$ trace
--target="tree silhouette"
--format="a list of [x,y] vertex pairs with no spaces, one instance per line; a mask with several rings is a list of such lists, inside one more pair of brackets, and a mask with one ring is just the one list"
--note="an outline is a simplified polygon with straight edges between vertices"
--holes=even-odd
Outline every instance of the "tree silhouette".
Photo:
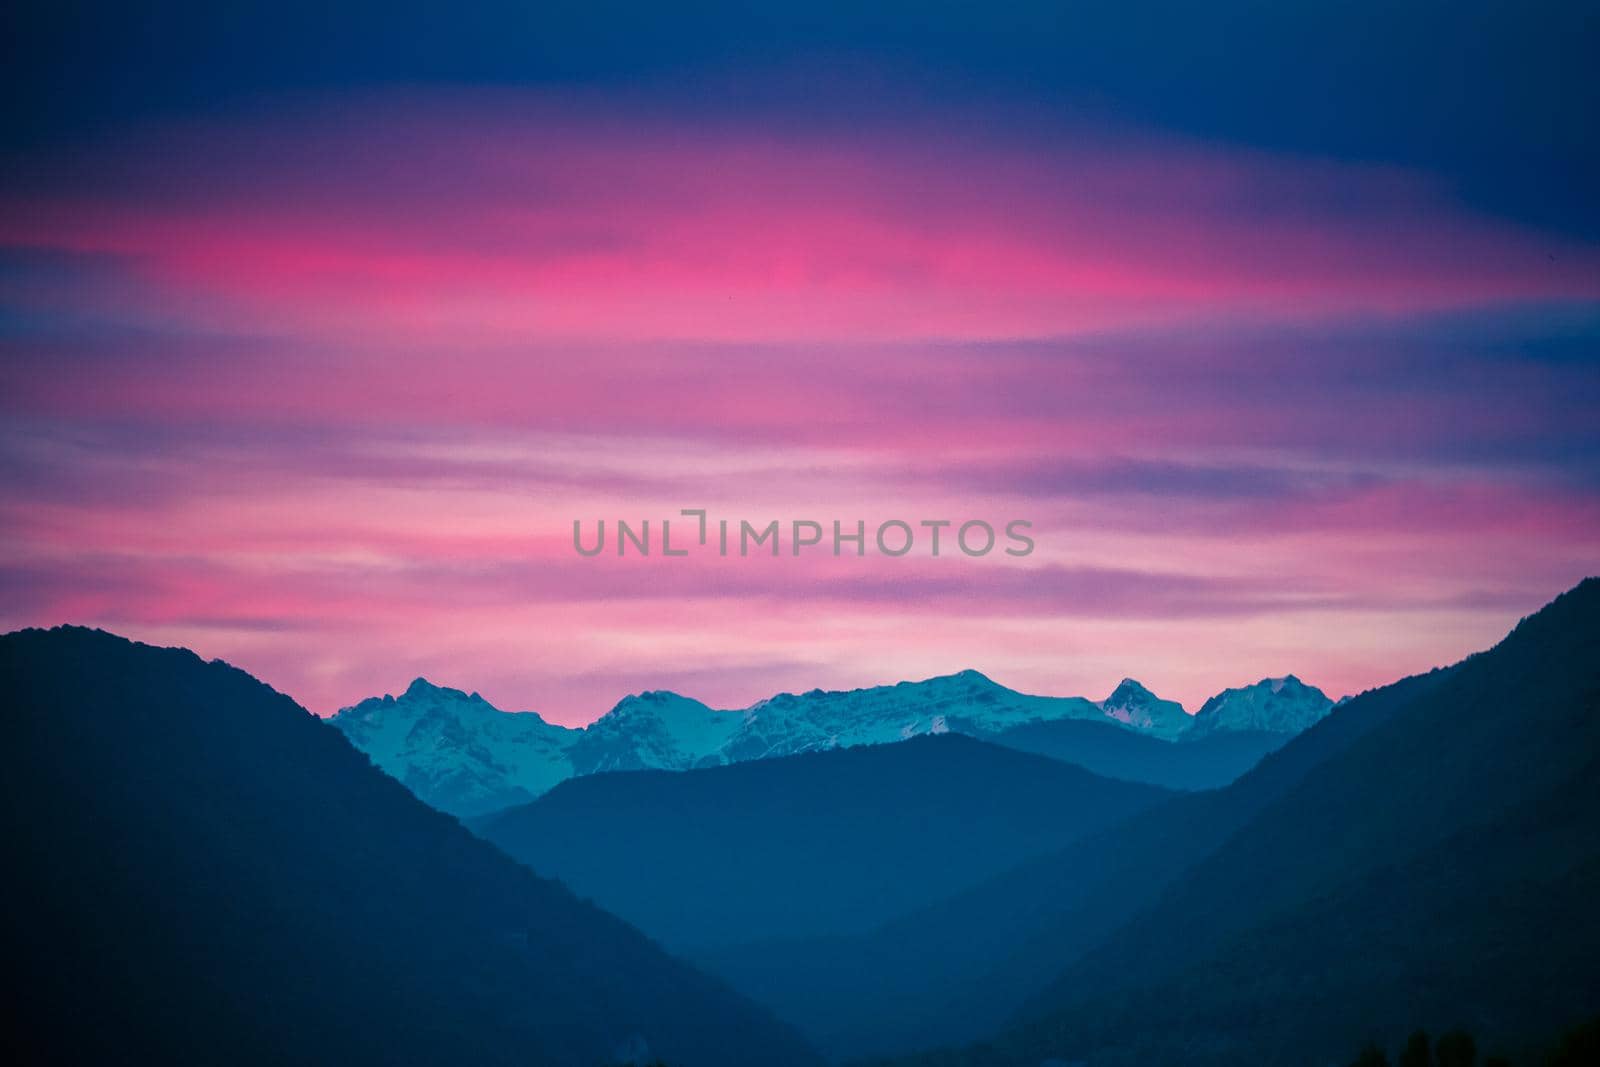
[[1466,1031],[1458,1029],[1444,1034],[1438,1039],[1435,1049],[1437,1067],[1473,1067],[1476,1062],[1476,1046],[1474,1040]]
[[1363,1048],[1356,1059],[1352,1062],[1351,1067],[1390,1067],[1390,1062],[1384,1050],[1375,1043],[1369,1041]]
[[1566,1032],[1547,1060],[1548,1067],[1589,1067],[1600,1062],[1600,1015]]
[[1434,1067],[1434,1063],[1429,1038],[1425,1031],[1417,1030],[1410,1035],[1400,1057],[1399,1067]]
[[[1512,1061],[1502,1054],[1488,1056],[1478,1063],[1476,1042],[1467,1030],[1455,1029],[1442,1035],[1432,1045],[1425,1031],[1417,1030],[1410,1035],[1400,1056],[1399,1067],[1513,1067]],[[1564,1032],[1556,1045],[1549,1050],[1542,1061],[1542,1067],[1600,1067],[1600,1015]],[[1389,1067],[1389,1061],[1383,1049],[1370,1040],[1349,1067]]]

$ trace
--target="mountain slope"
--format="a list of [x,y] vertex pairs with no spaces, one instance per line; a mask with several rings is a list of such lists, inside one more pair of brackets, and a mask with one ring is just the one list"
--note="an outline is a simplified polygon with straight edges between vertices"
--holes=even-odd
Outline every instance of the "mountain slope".
[[400,697],[371,698],[339,713],[333,723],[380,767],[434,807],[460,815],[478,814],[527,802],[571,774],[570,755],[574,731],[546,722],[533,712],[501,712],[477,694],[435,686],[418,677]]
[[1306,685],[1292,674],[1282,678],[1265,679],[1251,686],[1226,690],[1208,700],[1194,716],[1191,728],[1186,733],[1186,739],[1199,739],[1219,733],[1238,732],[1259,732],[1293,736],[1317,722],[1333,708],[1333,702],[1319,689]]
[[1156,902],[1070,967],[1031,1007],[1031,1020],[994,1044],[953,1059],[966,1064],[1032,1064],[1048,1054],[1102,1064],[1157,1062],[1293,1064],[1333,1059],[1373,1035],[1395,1040],[1406,1027],[1468,1024],[1491,1044],[1516,1045],[1591,1013],[1600,991],[1600,789],[1600,581],[1589,580],[1524,622],[1496,648],[1467,661],[1344,751],[1326,760],[1200,862]]
[[0,690],[7,694],[0,814],[11,856],[0,905],[0,943],[14,980],[5,1039],[11,1062],[545,1064],[589,1067],[644,1050],[683,1064],[811,1063],[812,1056],[792,1033],[714,981],[663,954],[634,930],[511,861],[374,769],[345,739],[286,698],[232,667],[90,631],[66,628],[0,637]]
[[868,928],[1155,804],[1168,795],[1153,787],[1101,779],[1075,767],[953,734],[684,772],[595,775],[571,780],[530,805],[479,821],[478,831],[517,858],[550,873],[673,947],[700,947],[775,936],[806,937]]
[[783,693],[753,705],[745,712],[746,724],[728,747],[729,759],[761,758],[856,745],[896,742],[915,736],[952,732],[972,736],[996,732],[1025,723],[1061,719],[1109,720],[1098,704],[1079,697],[1056,698],[1023,694],[1002,686],[977,671],[967,670],[951,675],[850,691],[813,690],[800,694]]
[[1021,725],[999,733],[978,735],[983,739],[999,745],[1072,763],[1105,777],[1151,784],[1174,790],[1196,790],[1216,788],[1233,782],[1267,755],[1292,739],[1294,735],[1261,731],[1216,731],[1191,740],[1186,734],[1176,743],[1098,722],[1079,720],[1055,720]]
[[1073,960],[1180,881],[1187,870],[1260,812],[1286,795],[1309,770],[1338,753],[1440,684],[1451,672],[1437,671],[1358,696],[1262,761],[1228,788],[1180,796],[1002,873],[976,887],[857,936],[825,939],[779,939],[695,953],[695,959],[798,1026],[827,1053],[838,1056],[886,1055],[977,1038],[994,1031]]
[[1178,702],[1160,699],[1135,679],[1125,678],[1112,693],[1100,705],[1104,714],[1112,720],[1153,736],[1172,739],[1186,732],[1191,724],[1190,717]]
[[569,753],[573,775],[632,770],[679,770],[727,762],[723,749],[744,724],[744,716],[738,712],[715,710],[701,702],[666,691],[650,691],[625,698],[603,717],[581,731],[574,731]]

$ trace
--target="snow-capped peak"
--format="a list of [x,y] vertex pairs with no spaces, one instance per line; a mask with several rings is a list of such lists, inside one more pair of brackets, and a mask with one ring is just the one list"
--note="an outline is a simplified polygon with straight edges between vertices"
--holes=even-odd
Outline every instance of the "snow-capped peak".
[[1153,693],[1136,679],[1124,677],[1113,692],[1103,703],[1108,704],[1129,700],[1151,700],[1156,699]]
[[720,710],[670,690],[648,690],[627,696],[586,728],[572,729],[548,723],[533,713],[504,714],[480,696],[416,678],[399,697],[372,698],[336,714],[332,722],[377,763],[432,804],[461,815],[530,799],[568,777],[612,770],[673,770],[781,756],[854,745],[889,743],[927,734],[949,732],[987,739],[1024,726],[1070,720],[1101,723],[1167,740],[1196,738],[1212,731],[1245,730],[1291,733],[1321,717],[1329,705],[1327,698],[1290,675],[1217,695],[1193,718],[1177,702],[1162,699],[1135,679],[1125,677],[1105,700],[1029,695],[1008,688],[975,669],[952,674],[852,690],[781,693],[737,710]]
[[424,677],[418,676],[407,687],[403,695],[409,697],[417,697],[428,693],[440,691],[443,687],[435,686]]
[[370,698],[338,712],[330,722],[380,767],[434,805],[459,814],[472,814],[530,800],[571,774],[564,753],[573,732],[546,722],[534,712],[506,713],[477,694],[439,686],[418,677],[397,697]]
[[1135,679],[1125,677],[1110,695],[1099,704],[1105,715],[1128,726],[1169,739],[1184,731],[1190,725],[1190,717],[1178,702],[1161,699]]
[[1197,737],[1216,732],[1249,731],[1295,734],[1318,722],[1335,705],[1320,689],[1305,684],[1292,673],[1278,678],[1265,678],[1253,685],[1225,690],[1208,700],[1196,715],[1190,736]]
[[722,762],[713,755],[744,720],[740,712],[715,710],[699,701],[667,690],[653,690],[627,696],[607,713],[577,733],[582,734],[572,743],[570,755],[577,774],[608,770],[656,769],[683,769],[707,762]]

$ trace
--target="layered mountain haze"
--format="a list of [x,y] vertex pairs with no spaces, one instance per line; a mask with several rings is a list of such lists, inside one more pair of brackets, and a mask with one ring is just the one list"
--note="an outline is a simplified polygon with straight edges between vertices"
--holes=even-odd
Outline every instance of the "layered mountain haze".
[[[800,1027],[825,1051],[841,1058],[891,1054],[980,1038],[999,1029],[1071,962],[1168,892],[1179,893],[1184,872],[1284,795],[1308,772],[1438,685],[1450,672],[1437,671],[1355,697],[1226,787],[1182,795],[991,878],[980,885],[858,935],[826,939],[784,938],[696,953],[698,960]],[[1224,733],[1192,743],[1202,746],[1253,735]]]
[[[1593,1012],[1600,996],[1600,792],[1600,580],[1589,579],[1522,623],[1500,644],[1457,665],[1353,698],[1226,790],[1183,797],[916,918],[913,943],[881,934],[871,946],[831,946],[838,959],[877,959],[879,1007],[913,1011],[896,989],[928,994],[930,973],[948,976],[933,999],[949,1013],[968,998],[1036,990],[999,1011],[1014,1019],[998,1038],[917,1061],[941,1066],[1022,1067],[1053,1061],[1125,1067],[1149,1063],[1294,1065],[1334,1062],[1368,1037],[1394,1046],[1415,1026],[1438,1030],[1467,1023],[1500,1048],[1523,1048]],[[824,989],[823,977],[766,947],[764,964],[746,953],[740,985],[756,992],[758,975],[772,983],[768,1003]],[[930,1034],[901,1027],[899,1041],[928,1044]],[[923,1021],[951,1030],[934,1010]]]
[[[568,1067],[653,1060],[702,1067],[895,1057],[931,1067],[1034,1067],[1045,1063],[1299,1066],[1335,1062],[1371,1037],[1393,1048],[1411,1028],[1469,1026],[1496,1050],[1523,1048],[1582,1019],[1600,1000],[1600,792],[1600,580],[1590,579],[1525,620],[1494,649],[1337,703],[1290,675],[1222,692],[1169,739],[1154,735],[1185,713],[1128,679],[1104,702],[1019,695],[974,672],[850,693],[789,693],[731,713],[667,692],[637,694],[582,731],[423,682],[341,713],[338,731],[232,667],[86,630],[26,631],[0,638],[0,690],[8,693],[4,826],[17,861],[0,910],[0,944],[23,973],[19,1062],[536,1062]],[[1246,751],[1269,737],[1275,746],[1225,787],[1176,792],[1090,772],[1076,762],[1159,769],[1159,758]],[[477,835],[421,802],[348,743],[356,737],[409,774],[410,786],[482,806],[514,794],[512,775],[543,790],[537,798],[469,820]]]
[[[1332,702],[1315,688],[1266,681],[1213,698],[1204,719],[1189,716],[1178,702],[1163,700],[1132,679],[1125,679],[1105,700],[1021,694],[969,669],[949,676],[863,689],[779,694],[743,709],[721,710],[669,691],[649,691],[627,697],[589,726],[574,730],[548,723],[533,712],[502,713],[474,693],[435,686],[419,678],[399,697],[372,698],[339,712],[331,721],[382,768],[439,809],[468,817],[527,802],[568,778],[609,771],[690,769],[950,733],[962,734],[1080,764],[1096,773],[1173,788],[1197,788],[1223,784],[1327,712]],[[1228,734],[1240,735],[1222,742],[1190,744]],[[1270,698],[1249,695],[1271,689]]]
[[590,775],[569,780],[531,804],[487,816],[472,825],[508,853],[630,921],[674,951],[691,951],[767,938],[828,936],[871,929],[1162,802],[1172,794],[1152,786],[1109,780],[1060,762],[951,733],[913,738],[902,744],[859,746],[694,770]]

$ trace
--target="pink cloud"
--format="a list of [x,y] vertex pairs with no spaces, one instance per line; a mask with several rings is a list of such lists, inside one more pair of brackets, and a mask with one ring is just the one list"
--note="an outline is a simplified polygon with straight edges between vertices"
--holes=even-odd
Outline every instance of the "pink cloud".
[[1185,145],[1096,141],[1046,150],[958,132],[934,142],[895,135],[856,139],[615,120],[584,125],[495,99],[421,108],[395,98],[248,127],[199,127],[156,135],[90,167],[81,187],[10,195],[0,212],[0,243],[115,259],[153,292],[177,292],[190,315],[314,335],[491,339],[801,341],[1040,337],[1225,309],[1280,315],[1451,307],[1488,299],[1595,297],[1600,279],[1592,249],[1565,247],[1461,214],[1415,178],[1374,168],[1289,162]]
[[[961,131],[782,134],[591,115],[581,122],[502,98],[387,98],[233,125],[191,126],[88,149],[49,182],[12,179],[0,194],[0,308],[0,531],[8,547],[0,625],[89,622],[235,659],[324,712],[423,674],[576,722],[648,679],[681,679],[712,703],[742,704],[780,688],[869,684],[975,666],[1024,689],[1101,695],[1127,673],[1193,705],[1223,686],[1290,669],[1338,693],[1460,657],[1593,567],[1600,527],[1592,413],[1600,393],[1591,353],[1600,253],[1469,215],[1414,175],[1151,140],[1077,137],[1046,147]],[[571,519],[661,518],[689,505],[748,518],[1031,518],[1042,547],[1027,560],[576,560],[568,542]]]

